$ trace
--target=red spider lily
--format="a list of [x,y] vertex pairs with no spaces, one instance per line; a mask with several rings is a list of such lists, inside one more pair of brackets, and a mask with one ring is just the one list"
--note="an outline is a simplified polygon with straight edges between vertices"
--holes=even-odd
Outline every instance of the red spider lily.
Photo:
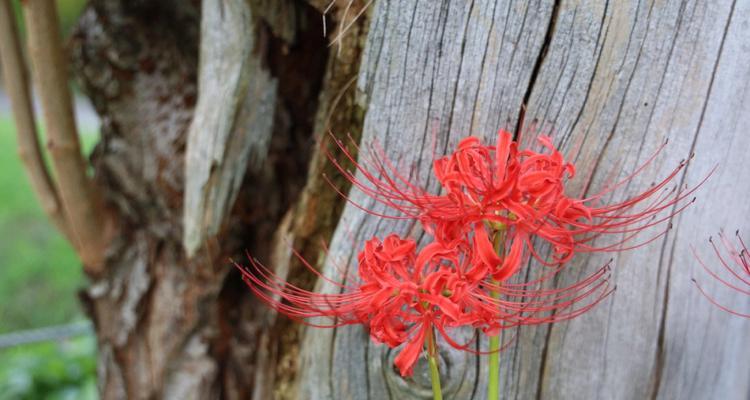
[[[618,251],[641,246],[661,236],[667,230],[640,243],[628,244],[643,230],[667,221],[691,202],[686,201],[694,190],[666,189],[669,183],[687,163],[682,162],[663,180],[638,195],[616,204],[600,206],[603,197],[626,184],[643,171],[663,148],[623,180],[588,198],[571,197],[565,193],[566,184],[575,174],[575,165],[566,161],[548,137],[540,137],[541,151],[519,150],[510,133],[500,130],[496,146],[483,145],[479,139],[471,137],[461,140],[455,152],[434,162],[432,171],[443,189],[440,194],[433,194],[411,182],[403,167],[394,165],[374,146],[357,161],[338,140],[339,147],[356,169],[356,173],[347,170],[329,153],[329,159],[339,171],[370,199],[401,215],[365,206],[347,198],[355,206],[377,217],[420,220],[425,231],[436,239],[419,250],[413,240],[390,235],[381,241],[376,238],[367,241],[359,254],[356,276],[337,281],[325,277],[297,255],[306,267],[338,290],[336,294],[313,293],[290,284],[253,259],[249,268],[239,267],[252,291],[262,300],[283,314],[312,326],[333,327],[355,324],[366,325],[373,340],[392,347],[403,346],[394,362],[404,376],[408,374],[435,330],[453,347],[470,352],[470,343],[459,344],[450,336],[450,330],[462,327],[477,328],[492,336],[504,329],[525,325],[549,323],[572,318],[590,309],[610,293],[608,264],[577,283],[561,289],[542,289],[545,281],[553,277],[576,253]],[[536,281],[516,283],[511,279],[530,256],[553,268]],[[534,237],[552,245],[552,260],[541,258],[532,244]],[[593,240],[604,233],[621,235],[620,240],[608,246],[594,246]]]
[[[699,262],[702,267],[711,277],[734,291],[745,295],[750,296],[750,263],[749,252],[747,247],[737,231],[737,246],[733,245],[722,232],[719,236],[724,255],[712,238],[709,239],[714,252],[724,272],[722,277],[721,272],[715,271],[705,264],[693,247],[692,250],[695,257]],[[750,314],[738,312],[728,307],[721,304],[708,294],[695,279],[691,279],[695,284],[703,295],[712,303],[721,309],[734,315],[747,318],[750,318]]]
[[[667,189],[668,185],[687,163],[682,162],[661,181],[643,192],[621,202],[602,206],[595,205],[606,195],[626,184],[643,171],[664,146],[633,173],[621,181],[586,199],[565,195],[565,184],[576,174],[574,165],[566,161],[547,136],[541,136],[538,141],[546,151],[519,150],[510,133],[500,130],[496,146],[483,145],[475,136],[462,139],[454,153],[435,161],[433,171],[446,193],[439,195],[431,194],[412,183],[379,151],[371,149],[368,155],[361,155],[359,164],[339,141],[339,146],[350,161],[355,163],[359,176],[345,170],[329,155],[330,159],[355,186],[373,200],[399,212],[402,216],[388,215],[354,203],[358,207],[379,217],[419,219],[426,231],[450,248],[470,236],[474,236],[475,250],[493,268],[496,281],[503,281],[518,271],[525,250],[547,266],[569,261],[577,253],[628,250],[647,244],[664,234],[668,229],[640,243],[629,243],[643,230],[667,222],[691,203],[689,199],[699,185],[690,190]],[[539,255],[530,241],[535,236],[552,245],[554,259],[548,260]],[[501,231],[507,244],[508,255],[498,255],[490,240],[496,231]],[[594,239],[603,234],[623,235],[616,243],[603,246],[593,245]]]
[[[428,332],[434,328],[455,348],[469,351],[469,344],[458,344],[449,334],[450,329],[467,326],[481,329],[490,334],[515,326],[548,323],[572,318],[588,310],[610,293],[607,265],[576,284],[562,289],[538,289],[542,282],[554,275],[555,271],[533,282],[499,285],[488,283],[489,268],[470,250],[474,247],[464,242],[448,249],[439,242],[432,242],[417,253],[415,241],[391,234],[381,241],[376,238],[367,241],[358,256],[357,278],[345,283],[333,281],[321,275],[302,259],[304,265],[336,287],[341,293],[324,294],[307,291],[285,282],[257,261],[252,259],[249,269],[238,266],[252,291],[262,300],[278,311],[294,319],[316,327],[335,327],[353,324],[362,324],[368,327],[371,338],[390,347],[405,345],[395,359],[395,364],[404,376],[411,374],[413,366],[423,349]],[[320,317],[327,318],[331,323],[323,324],[306,320]],[[500,294],[494,297],[490,295],[491,291]]]

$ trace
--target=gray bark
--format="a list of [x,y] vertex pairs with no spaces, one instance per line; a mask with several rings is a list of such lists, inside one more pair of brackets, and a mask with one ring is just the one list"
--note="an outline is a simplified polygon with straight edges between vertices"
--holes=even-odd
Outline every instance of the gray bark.
[[261,58],[252,52],[255,48],[253,15],[250,4],[243,0],[225,2],[205,1],[202,5],[199,82],[200,95],[188,135],[186,158],[185,208],[183,216],[184,237],[182,243],[191,257],[208,236],[216,236],[237,196],[248,162],[252,162],[251,171],[257,171],[262,165],[268,150],[273,124],[273,115],[277,92],[277,82],[261,64]]
[[[553,134],[555,142],[568,152],[581,145],[576,161],[582,179],[593,170],[592,193],[609,177],[625,177],[669,137],[668,147],[645,173],[606,200],[615,202],[634,190],[643,189],[695,151],[696,157],[676,182],[695,186],[717,162],[721,168],[698,193],[698,203],[672,220],[674,228],[665,237],[645,247],[614,256],[616,293],[593,311],[571,322],[504,332],[503,339],[518,338],[501,356],[502,398],[543,399],[746,399],[750,390],[750,351],[745,343],[749,322],[730,316],[709,304],[692,285],[689,278],[702,276],[688,246],[695,245],[707,255],[707,237],[721,228],[750,230],[748,166],[744,151],[750,144],[740,130],[748,117],[749,30],[750,8],[747,2],[658,2],[654,3],[575,1],[552,2],[460,1],[430,2],[382,0],[376,4],[357,88],[366,111],[362,142],[378,141],[396,163],[417,166],[413,176],[435,189],[429,178],[431,139],[435,135],[439,154],[469,133],[490,140],[498,128],[521,128],[525,144],[539,132]],[[330,331],[307,329],[303,349],[302,393],[310,393],[310,398],[361,399],[431,397],[425,366],[418,368],[414,379],[402,380],[390,365],[391,351],[371,343],[362,328],[346,327]],[[355,269],[351,243],[390,231],[415,235],[414,225],[381,220],[347,205],[334,236],[330,256]],[[443,348],[448,367],[445,375],[447,398],[485,398],[486,360]],[[605,263],[609,255],[579,257],[559,281],[560,286],[582,272]],[[725,292],[721,299],[747,308],[748,300]],[[382,209],[355,190],[353,199],[377,210]],[[324,272],[336,277],[336,269],[327,262]],[[709,285],[709,290],[718,294],[722,287]]]

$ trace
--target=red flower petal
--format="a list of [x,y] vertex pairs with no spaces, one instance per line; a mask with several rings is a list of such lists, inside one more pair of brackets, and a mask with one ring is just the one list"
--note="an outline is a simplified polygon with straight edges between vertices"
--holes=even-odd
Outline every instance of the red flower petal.
[[476,223],[474,229],[474,246],[481,260],[492,269],[493,269],[502,264],[503,260],[496,252],[486,232],[485,227],[480,223]]
[[517,272],[521,263],[521,257],[524,246],[527,239],[525,234],[519,234],[513,238],[510,251],[506,257],[502,265],[493,275],[493,279],[499,282],[503,282]]
[[401,376],[411,376],[413,373],[413,367],[422,351],[427,331],[427,329],[431,329],[430,325],[425,323],[421,323],[416,335],[409,339],[407,343],[398,355],[394,358],[394,364],[399,369]]

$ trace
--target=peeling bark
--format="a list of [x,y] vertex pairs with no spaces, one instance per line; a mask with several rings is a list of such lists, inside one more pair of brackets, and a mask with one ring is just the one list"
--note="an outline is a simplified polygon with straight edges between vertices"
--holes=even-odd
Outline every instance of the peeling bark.
[[[107,200],[117,209],[119,231],[109,247],[104,277],[95,280],[82,295],[99,337],[99,381],[102,398],[246,398],[269,382],[252,378],[267,370],[255,362],[255,349],[265,341],[283,351],[285,344],[275,344],[277,330],[270,331],[271,317],[249,294],[228,259],[244,260],[246,250],[263,260],[273,254],[272,248],[282,249],[283,220],[304,187],[312,148],[315,115],[328,52],[323,38],[315,30],[320,16],[309,7],[290,1],[297,14],[294,43],[276,36],[270,20],[256,19],[254,55],[259,69],[278,83],[262,107],[271,112],[272,133],[264,155],[238,164],[247,170],[236,184],[239,189],[234,206],[226,206],[227,217],[193,257],[187,258],[182,247],[182,213],[185,194],[185,148],[197,101],[199,10],[196,2],[149,3],[103,0],[92,2],[83,15],[71,41],[73,64],[78,80],[102,119],[102,139],[93,156],[97,182]],[[260,111],[252,106],[251,113],[238,112],[234,135],[246,135],[252,112]]]

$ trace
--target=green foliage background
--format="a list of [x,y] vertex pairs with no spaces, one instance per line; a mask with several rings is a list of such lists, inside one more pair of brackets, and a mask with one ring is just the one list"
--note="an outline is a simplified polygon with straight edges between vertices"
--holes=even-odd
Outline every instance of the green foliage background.
[[83,275],[77,257],[67,242],[46,219],[32,190],[26,174],[17,155],[15,129],[11,119],[7,116],[0,116],[0,203],[0,238],[0,282],[0,333],[69,322],[80,316],[75,292],[83,283]]
[[96,381],[95,339],[91,337],[82,337],[59,343],[50,342],[24,346],[7,350],[0,355],[0,400],[23,399],[78,400],[97,399]]
[[[57,0],[58,12],[60,20],[60,25],[63,33],[67,33],[77,20],[86,3],[86,0]],[[19,28],[23,33],[24,29],[24,23],[21,11],[20,1],[11,0],[16,13]]]
[[[0,313],[0,333],[4,333],[70,322],[83,319],[77,300],[76,291],[86,283],[79,262],[71,247],[46,219],[33,193],[16,152],[15,127],[8,116],[0,116],[0,221]],[[13,399],[96,399],[95,380],[95,338],[81,337],[58,343],[51,342],[20,346],[15,348],[0,350],[0,400]],[[95,135],[83,135],[84,146],[90,149],[96,139]]]
[[[86,284],[79,262],[71,247],[46,219],[32,190],[17,154],[15,129],[11,116],[0,111],[0,334],[21,330],[66,323],[84,319],[78,304],[76,292]],[[31,399],[96,399],[96,345],[94,336],[85,336],[58,342],[46,342],[0,350],[0,400]],[[85,4],[85,0],[58,0],[62,28],[66,33],[72,27]],[[87,133],[81,136],[85,148],[90,151],[96,140],[96,133]],[[24,30],[18,2],[14,1],[20,29]]]

